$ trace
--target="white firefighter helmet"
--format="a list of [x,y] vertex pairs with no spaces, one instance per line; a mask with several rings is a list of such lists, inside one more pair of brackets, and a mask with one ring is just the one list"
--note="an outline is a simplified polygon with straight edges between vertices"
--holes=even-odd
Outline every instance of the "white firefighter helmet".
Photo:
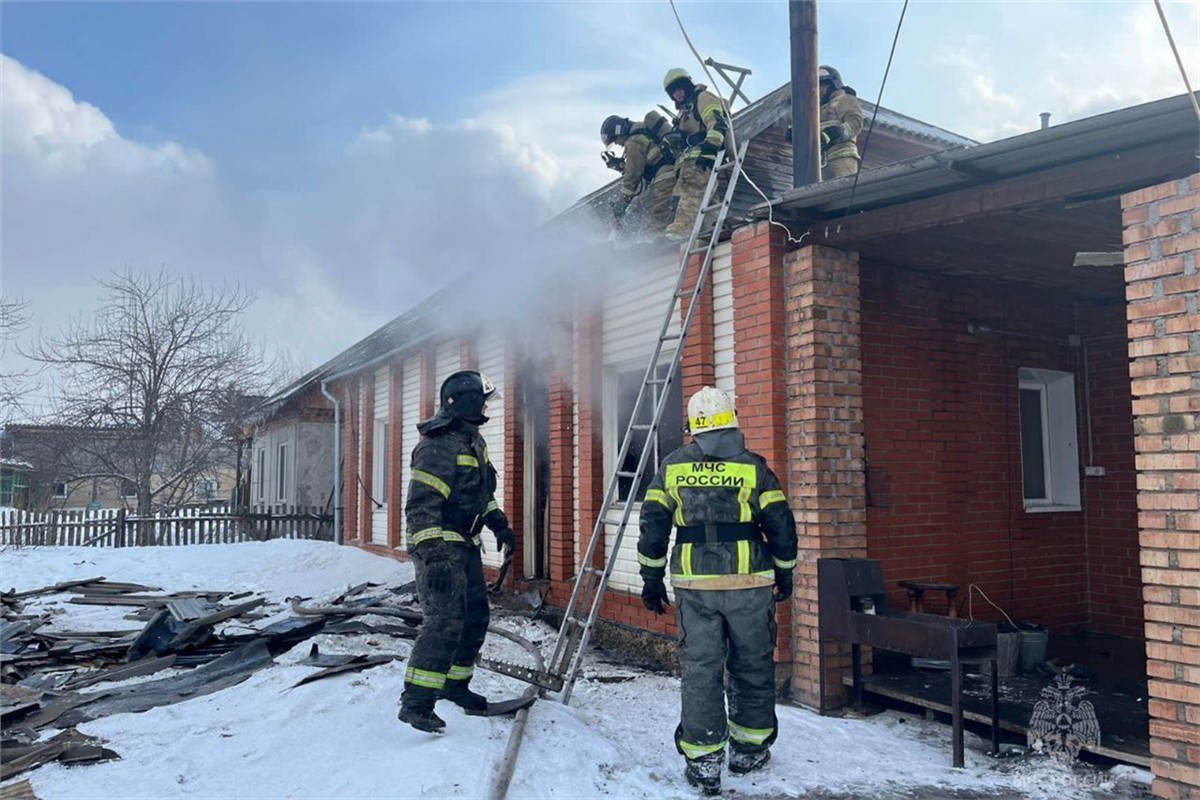
[[733,400],[730,394],[718,388],[706,386],[695,393],[688,402],[688,419],[689,429],[692,434],[703,433],[717,430],[738,428],[738,422]]

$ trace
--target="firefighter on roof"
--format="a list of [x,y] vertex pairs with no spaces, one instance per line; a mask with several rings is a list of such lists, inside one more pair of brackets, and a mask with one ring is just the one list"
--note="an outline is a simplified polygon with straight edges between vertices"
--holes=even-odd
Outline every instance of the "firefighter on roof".
[[680,67],[668,71],[664,79],[664,89],[674,102],[677,113],[676,133],[682,141],[676,161],[676,181],[672,198],[670,217],[666,233],[668,239],[677,241],[689,238],[717,154],[723,149],[732,154],[731,143],[728,139],[729,121],[727,110],[718,96],[710,91],[702,84],[694,84],[689,74]]
[[857,144],[857,137],[864,125],[863,111],[853,88],[845,86],[838,70],[828,66],[820,66],[819,71],[822,168],[822,179],[831,179],[855,174],[859,170],[861,159]]
[[497,477],[478,427],[489,420],[484,414],[488,400],[496,395],[496,387],[478,371],[459,371],[448,377],[440,388],[440,409],[435,416],[417,426],[422,438],[413,451],[411,479],[405,508],[409,551],[415,566],[417,589],[425,619],[409,659],[398,718],[421,731],[439,733],[446,724],[433,710],[437,699],[448,699],[470,713],[486,713],[489,701],[468,688],[477,655],[484,641],[490,615],[487,588],[482,569],[480,530],[484,524],[495,533],[497,549],[515,550],[516,541],[507,519],[494,498]]
[[605,118],[601,130],[602,143],[607,147],[614,145],[623,146],[623,158],[610,157],[605,159],[608,165],[622,172],[619,192],[612,202],[611,207],[615,223],[621,224],[630,203],[641,191],[648,191],[648,198],[640,223],[640,233],[659,233],[665,228],[675,181],[674,177],[673,156],[663,141],[663,136],[670,131],[670,123],[656,111],[649,111],[640,124],[616,115]]
[[[638,556],[643,583],[642,600],[647,608],[661,615],[669,604],[664,575],[669,564],[678,607],[679,657],[682,669],[682,718],[675,735],[677,749],[686,759],[685,778],[707,795],[718,794],[727,743],[730,749],[729,770],[739,776],[766,766],[776,737],[774,652],[776,637],[773,605],[791,596],[797,551],[795,521],[778,479],[762,457],[746,449],[731,398],[722,390],[705,386],[688,401],[688,425],[694,441],[667,456],[646,493],[641,511]],[[676,531],[674,547],[668,547],[672,526]]]

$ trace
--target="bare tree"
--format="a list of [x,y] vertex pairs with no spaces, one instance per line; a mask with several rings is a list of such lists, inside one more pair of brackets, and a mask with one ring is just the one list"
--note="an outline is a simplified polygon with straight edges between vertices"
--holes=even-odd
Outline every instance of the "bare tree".
[[57,370],[59,382],[58,422],[77,431],[63,469],[73,479],[88,477],[110,478],[135,488],[139,515],[181,503],[196,480],[231,462],[236,429],[246,395],[261,392],[267,370],[261,352],[242,331],[241,319],[254,297],[241,287],[206,287],[189,278],[174,277],[161,270],[158,274],[125,273],[100,282],[107,294],[102,306],[91,320],[78,319],[57,336],[37,342],[31,357]]
[[25,328],[28,320],[26,302],[0,297],[0,422],[8,420],[15,414],[22,397],[29,388],[26,382],[29,376],[28,370],[19,370],[12,367],[11,361],[15,339]]

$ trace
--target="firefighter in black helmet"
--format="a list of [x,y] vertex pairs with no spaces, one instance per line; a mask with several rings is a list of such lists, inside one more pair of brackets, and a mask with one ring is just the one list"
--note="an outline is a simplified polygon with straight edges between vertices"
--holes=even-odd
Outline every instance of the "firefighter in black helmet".
[[478,427],[487,422],[486,403],[497,394],[495,386],[481,373],[470,370],[453,373],[440,388],[440,409],[435,416],[417,426],[421,438],[412,455],[412,471],[405,510],[408,535],[408,549],[414,563],[424,621],[410,656],[398,718],[422,731],[439,733],[446,724],[433,710],[437,699],[448,699],[470,713],[487,713],[488,700],[468,688],[476,657],[485,639],[490,613],[482,565],[480,532],[484,524],[494,532],[498,550],[515,550],[516,538],[494,497],[497,477]]
[[626,210],[635,197],[643,192],[647,194],[640,217],[634,225],[626,228],[630,233],[657,234],[666,226],[675,179],[672,154],[662,138],[670,131],[670,122],[652,109],[640,123],[615,115],[607,117],[601,127],[601,139],[606,148],[615,145],[623,147],[623,157],[615,158],[605,150],[605,163],[623,173],[619,188],[611,203],[615,228],[625,226]]
[[864,125],[864,115],[854,89],[845,85],[839,71],[832,67],[821,65],[819,69],[820,111],[822,166],[822,179],[827,180],[854,174],[859,170],[861,161],[860,153],[857,147],[857,138]]

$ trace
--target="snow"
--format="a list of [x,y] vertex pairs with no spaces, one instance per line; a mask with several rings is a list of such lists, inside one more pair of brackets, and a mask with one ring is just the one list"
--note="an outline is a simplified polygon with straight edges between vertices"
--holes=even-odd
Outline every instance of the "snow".
[[[405,665],[403,660],[289,689],[314,668],[297,664],[315,640],[323,653],[408,653],[412,643],[379,635],[319,636],[300,645],[242,683],[216,693],[138,714],[118,714],[78,726],[80,731],[105,739],[121,760],[73,767],[51,764],[25,774],[41,798],[328,798],[487,797],[513,723],[510,718],[469,718],[447,702],[438,706],[449,727],[442,737],[420,733],[395,720]],[[989,759],[983,740],[968,736],[967,769],[950,768],[949,727],[891,711],[866,719],[822,717],[801,708],[779,705],[780,735],[769,767],[749,777],[724,777],[724,796],[855,798],[1021,797],[1034,799],[1126,797],[1130,786],[1149,779],[1144,771],[1121,766],[1107,773],[1088,767],[1067,768],[1045,758]],[[551,696],[533,705],[508,797],[513,798],[693,798],[671,739],[679,714],[679,680],[590,659],[567,707]],[[284,599],[299,594],[320,605],[364,580],[394,585],[411,580],[412,566],[352,548],[319,542],[285,540],[260,543],[153,548],[71,548],[9,549],[0,554],[0,585],[21,590],[67,580],[106,576],[109,580],[146,583],[170,591],[196,589],[258,592],[270,598],[268,621],[290,614]],[[66,629],[132,629],[141,625],[121,619],[126,609],[71,605],[61,593],[28,604],[33,609],[57,609],[54,626]],[[493,619],[551,652],[556,633],[542,623],[499,614]],[[497,699],[518,696],[525,686],[508,678],[480,670],[472,687]],[[528,656],[516,645],[493,635],[485,646],[485,655],[528,663]]]

